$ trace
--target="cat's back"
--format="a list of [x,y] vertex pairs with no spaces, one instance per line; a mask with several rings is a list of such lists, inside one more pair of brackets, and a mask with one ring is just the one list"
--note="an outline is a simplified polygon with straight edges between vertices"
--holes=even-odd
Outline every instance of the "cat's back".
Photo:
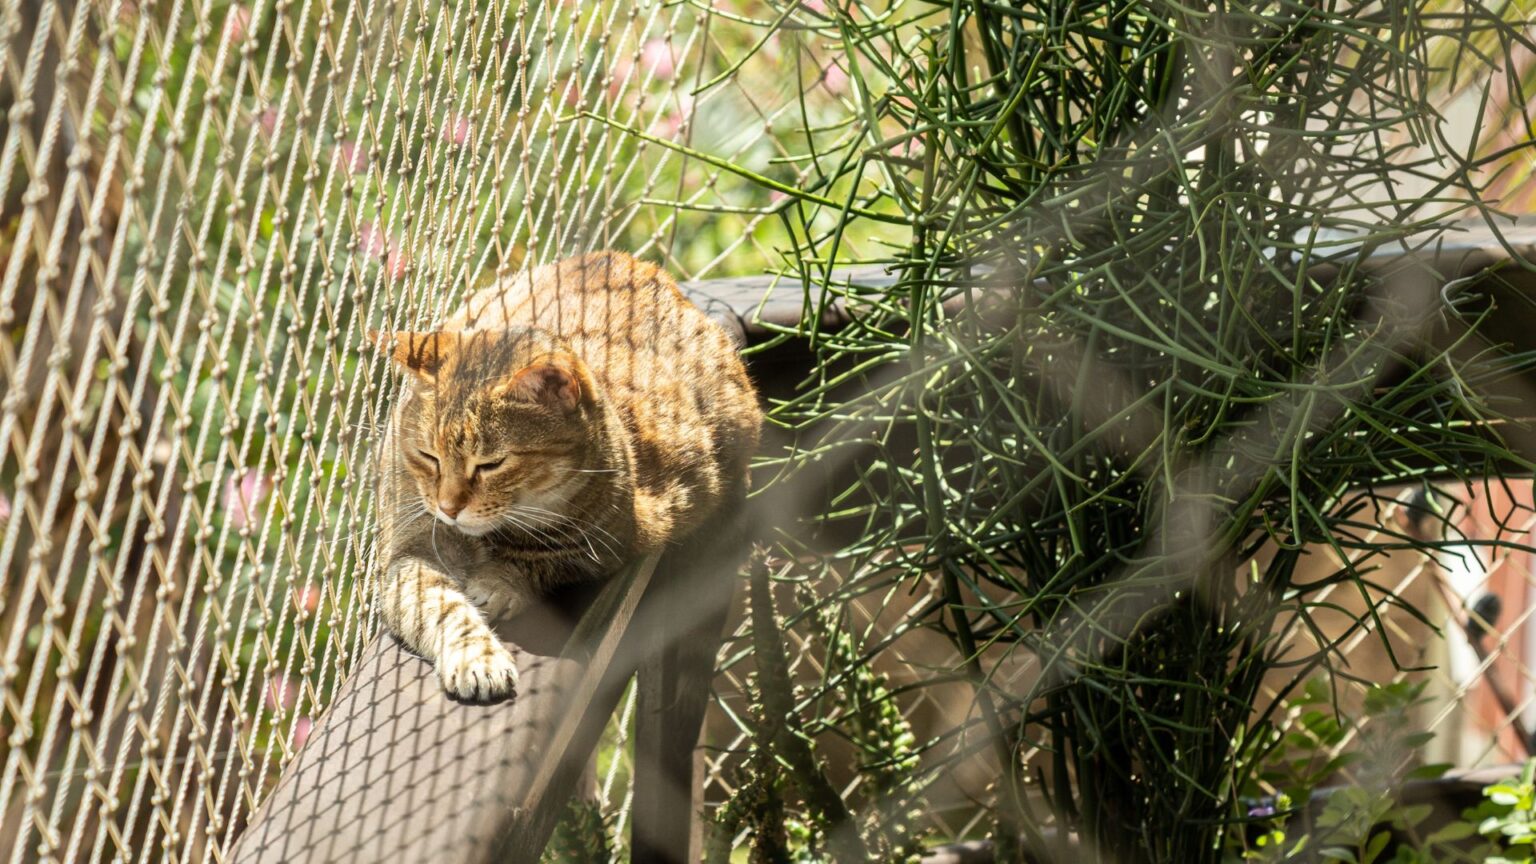
[[473,295],[444,329],[492,329],[536,327],[561,336],[618,400],[632,400],[631,410],[643,415],[662,411],[668,420],[685,421],[690,413],[708,415],[712,421],[754,426],[760,422],[755,393],[730,336],[686,298],[670,275],[655,265],[620,252],[604,251],[566,259],[503,281]]
[[[628,378],[654,373],[688,374],[696,370],[676,367],[676,361],[695,356],[713,363],[736,353],[727,336],[684,297],[671,277],[658,267],[617,251],[594,252],[540,267],[475,293],[444,327],[448,329],[502,329],[512,327],[536,327],[555,334],[569,342],[598,376],[622,387]],[[674,364],[660,369],[652,365],[657,359],[671,359]]]

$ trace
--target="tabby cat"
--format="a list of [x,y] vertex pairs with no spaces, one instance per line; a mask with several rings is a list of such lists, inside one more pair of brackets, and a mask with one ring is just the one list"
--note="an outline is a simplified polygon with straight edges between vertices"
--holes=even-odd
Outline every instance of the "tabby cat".
[[516,663],[491,628],[556,587],[610,576],[628,561],[681,544],[742,500],[761,422],[757,397],[729,336],[683,297],[668,273],[621,253],[603,252],[550,264],[477,293],[437,331],[372,334],[408,375],[382,448],[380,489],[383,623],[408,647],[432,662],[443,686],[450,695],[472,702],[512,696],[517,680]]

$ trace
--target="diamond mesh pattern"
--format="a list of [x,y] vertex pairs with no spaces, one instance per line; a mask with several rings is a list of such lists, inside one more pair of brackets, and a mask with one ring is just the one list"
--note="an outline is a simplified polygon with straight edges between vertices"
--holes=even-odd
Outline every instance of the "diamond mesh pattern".
[[[807,126],[831,132],[852,109],[847,73],[812,30],[772,25],[815,20],[814,1],[790,12],[688,3],[495,0],[249,0],[0,0],[0,367],[0,856],[7,860],[220,860],[376,629],[367,584],[373,526],[368,493],[372,446],[393,386],[380,357],[363,347],[366,330],[430,323],[481,280],[584,249],[615,246],[662,262],[683,278],[756,271],[774,261],[773,198],[683,147],[796,183],[816,167],[786,142]],[[1445,588],[1447,563],[1412,562],[1392,576],[1395,590],[1439,603],[1435,624],[1460,616],[1467,591],[1490,585],[1506,602],[1486,655],[1427,673],[1352,668],[1361,679],[1425,675],[1436,681],[1426,721],[1465,766],[1524,756],[1515,728],[1536,698],[1525,646],[1531,561],[1506,550],[1492,553],[1467,585]],[[740,672],[726,665],[708,761],[708,800],[723,801],[746,735],[728,721],[743,692]],[[599,787],[618,845],[628,809],[627,700],[614,724]],[[1529,487],[1510,498],[1488,492],[1467,535],[1522,540],[1532,532]],[[969,710],[933,687],[899,697],[921,740]],[[899,664],[954,665],[948,647],[914,636],[899,650]],[[963,837],[981,830],[982,808],[934,811],[938,833]],[[788,631],[800,676],[819,678],[817,647],[803,628]],[[894,608],[872,597],[851,604],[873,640]],[[1423,627],[1393,613],[1381,625],[1402,644],[1425,644]],[[1345,639],[1349,657],[1378,637],[1362,629]],[[1512,711],[1489,699],[1492,679],[1502,680]],[[916,609],[932,597],[927,586],[902,599]]]
[[[372,447],[394,385],[365,332],[433,321],[482,280],[588,248],[617,247],[663,262],[682,278],[762,268],[768,195],[747,196],[745,182],[660,141],[764,167],[786,151],[766,134],[800,104],[796,77],[765,73],[809,45],[797,36],[736,66],[765,23],[691,4],[427,0],[115,0],[0,2],[0,292],[0,518],[0,859],[220,861],[375,629],[367,583],[373,527],[369,496]],[[616,811],[625,805],[623,746],[602,790]],[[842,111],[823,87],[819,111]]]

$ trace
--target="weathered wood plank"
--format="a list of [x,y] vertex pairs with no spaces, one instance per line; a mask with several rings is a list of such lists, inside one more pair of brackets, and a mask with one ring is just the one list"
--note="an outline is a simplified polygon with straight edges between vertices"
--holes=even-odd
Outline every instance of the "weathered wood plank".
[[372,643],[292,764],[242,836],[233,858],[242,864],[402,861],[536,861],[634,665],[615,660],[657,563],[653,557],[630,568],[603,587],[596,597],[561,598],[503,627],[521,664],[520,694],[514,701],[493,705],[457,704],[444,694],[430,665],[385,635]]
[[508,792],[510,805],[498,812],[487,808],[478,814],[477,831],[494,838],[484,855],[472,859],[487,862],[537,862],[616,704],[642,656],[643,630],[631,626],[637,612],[653,593],[647,591],[658,562],[654,556],[634,566],[608,584],[580,620],[562,657],[580,669],[566,686],[544,694],[529,694],[534,701],[550,703],[548,716],[543,708],[532,709],[533,716],[556,718],[557,723],[536,741],[508,741],[504,746],[512,759],[498,764],[496,788]]

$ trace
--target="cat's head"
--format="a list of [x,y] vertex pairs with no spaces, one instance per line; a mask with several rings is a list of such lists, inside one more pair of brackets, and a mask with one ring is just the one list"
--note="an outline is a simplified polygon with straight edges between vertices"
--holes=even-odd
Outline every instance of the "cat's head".
[[398,416],[395,445],[428,513],[464,533],[479,536],[501,529],[537,534],[559,516],[566,516],[572,500],[584,487],[600,478],[601,420],[597,389],[585,364],[554,337],[537,329],[512,331],[412,332],[372,334],[407,375],[413,398]]

